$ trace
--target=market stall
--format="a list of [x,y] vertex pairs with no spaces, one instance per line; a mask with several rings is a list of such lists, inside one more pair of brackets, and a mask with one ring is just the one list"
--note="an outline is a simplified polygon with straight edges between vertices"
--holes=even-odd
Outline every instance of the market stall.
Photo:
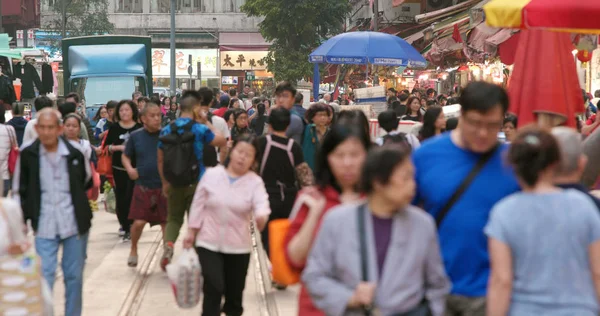
[[313,93],[316,100],[318,96],[320,79],[319,64],[325,63],[343,65],[365,65],[366,75],[368,78],[369,68],[375,66],[414,67],[425,67],[427,63],[420,53],[404,40],[396,36],[388,34],[376,32],[351,32],[338,35],[328,40],[312,52],[309,57],[310,62],[314,64]]

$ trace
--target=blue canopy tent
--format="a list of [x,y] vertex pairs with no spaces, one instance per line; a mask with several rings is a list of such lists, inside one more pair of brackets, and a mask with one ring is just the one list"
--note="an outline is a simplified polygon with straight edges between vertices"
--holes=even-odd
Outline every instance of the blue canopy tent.
[[392,66],[418,68],[427,66],[427,62],[419,52],[404,40],[397,36],[385,33],[365,31],[366,32],[350,32],[337,35],[328,40],[312,52],[309,56],[309,61],[314,64],[313,93],[315,100],[318,99],[320,77],[318,64],[322,63],[337,64],[348,64]]

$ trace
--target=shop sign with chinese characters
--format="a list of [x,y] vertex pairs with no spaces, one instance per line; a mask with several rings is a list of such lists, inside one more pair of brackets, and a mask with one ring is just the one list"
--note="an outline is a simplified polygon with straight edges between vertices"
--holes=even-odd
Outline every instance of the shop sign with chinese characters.
[[221,70],[264,70],[268,67],[264,59],[268,55],[268,51],[222,51],[220,54]]
[[[201,75],[203,78],[212,77],[218,77],[217,72],[217,67],[218,53],[217,49],[176,49],[176,73],[177,77],[184,77],[188,78],[189,55],[192,55],[192,71],[194,79],[197,73],[197,66],[198,62],[201,63]],[[152,69],[154,77],[170,77],[170,49],[152,49]]]

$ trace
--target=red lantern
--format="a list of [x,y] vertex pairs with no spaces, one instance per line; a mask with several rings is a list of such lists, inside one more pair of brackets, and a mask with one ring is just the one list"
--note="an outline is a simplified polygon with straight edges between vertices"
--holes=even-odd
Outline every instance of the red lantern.
[[586,67],[588,62],[592,60],[592,56],[593,52],[591,51],[584,50],[580,50],[577,52],[577,56],[578,60],[582,62],[582,67],[584,68]]

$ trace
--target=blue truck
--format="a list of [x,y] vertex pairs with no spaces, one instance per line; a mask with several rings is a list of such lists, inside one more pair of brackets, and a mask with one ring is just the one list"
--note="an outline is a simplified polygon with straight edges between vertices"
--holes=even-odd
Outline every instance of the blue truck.
[[98,35],[63,39],[62,43],[64,92],[65,95],[75,91],[85,100],[87,117],[92,119],[100,106],[111,100],[131,99],[132,93],[138,91],[145,96],[151,96],[153,91],[152,70],[151,38],[147,36]]

